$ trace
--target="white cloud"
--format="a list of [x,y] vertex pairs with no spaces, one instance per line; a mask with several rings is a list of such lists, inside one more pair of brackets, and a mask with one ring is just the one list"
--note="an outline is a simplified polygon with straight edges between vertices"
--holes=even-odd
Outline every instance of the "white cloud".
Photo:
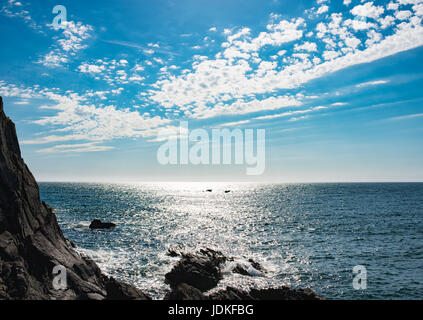
[[8,0],[0,9],[0,14],[4,15],[10,18],[19,18],[31,28],[39,32],[40,32],[42,28],[37,24],[31,16],[28,10],[26,10],[24,5],[20,2],[15,0]]
[[399,6],[399,3],[394,2],[390,2],[387,7],[388,10],[394,10],[394,11],[398,10]]
[[384,18],[380,18],[378,21],[380,24],[382,29],[385,29],[393,25],[395,21],[395,18],[392,16],[385,16]]
[[0,80],[0,96],[9,97],[14,97],[24,99],[36,98],[40,96],[39,95],[34,88],[26,88],[14,85],[15,84],[9,84],[4,81]]
[[[354,65],[370,62],[423,45],[423,28],[420,21],[413,17],[392,29],[382,33],[378,31],[378,25],[391,23],[388,15],[383,17],[384,9],[369,2],[352,8],[352,13],[380,19],[373,22],[367,22],[360,19],[344,19],[343,13],[333,13],[326,18],[327,22],[317,24],[315,41],[302,42],[303,35],[308,33],[306,21],[299,19],[290,21],[282,20],[277,16],[273,15],[267,29],[255,35],[249,28],[237,28],[236,31],[226,30],[226,41],[222,45],[222,51],[216,54],[214,58],[202,56],[194,57],[191,71],[186,70],[178,76],[171,75],[157,81],[148,93],[148,100],[156,103],[165,110],[177,110],[186,116],[195,118],[216,117],[220,115],[245,114],[288,107],[291,103],[294,106],[301,106],[301,101],[290,97],[289,93],[283,95],[286,103],[278,103],[269,99],[273,95],[278,95],[280,90],[288,90],[296,88],[309,81]],[[273,55],[271,60],[260,54],[263,46],[274,47],[283,58]],[[289,47],[295,50],[293,54],[287,55]],[[362,30],[366,30],[364,42],[360,40],[363,35]],[[327,50],[317,51],[323,45]]]
[[84,25],[80,22],[67,21],[62,23],[65,27],[63,31],[62,36],[53,47],[51,51],[37,61],[47,67],[57,67],[69,62],[70,58],[76,55],[76,53],[88,46],[82,43],[91,36],[91,32],[93,29],[93,27],[89,25]]
[[[250,114],[256,120],[276,119],[286,117],[293,121],[303,119],[311,113],[329,108],[322,106],[312,108],[305,105],[303,95],[290,92],[307,82],[354,65],[370,62],[423,45],[423,28],[417,14],[422,9],[412,2],[413,12],[406,10],[385,13],[384,8],[376,6],[370,1],[356,6],[349,12],[323,15],[317,26],[313,23],[308,24],[304,19],[283,20],[280,16],[272,15],[270,22],[261,32],[245,27],[237,27],[223,30],[225,39],[219,51],[211,56],[194,54],[190,59],[191,67],[174,65],[168,66],[163,59],[153,55],[139,64],[134,61],[102,59],[82,63],[76,70],[96,79],[102,79],[112,86],[109,90],[87,92],[81,95],[70,93],[66,95],[8,85],[0,81],[0,91],[23,99],[33,93],[41,94],[55,103],[44,107],[57,112],[52,116],[44,117],[35,122],[40,125],[58,128],[41,138],[24,141],[33,144],[62,143],[66,141],[82,141],[81,145],[62,144],[62,150],[84,148],[95,151],[98,142],[122,138],[151,138],[163,127],[171,128],[171,120],[164,117],[180,116],[197,119]],[[153,106],[163,112],[164,116],[156,117],[111,105],[96,104],[91,101],[106,100],[108,96],[121,94],[129,82],[140,82],[144,80],[143,72],[146,65],[159,69],[158,80],[147,90],[143,87],[137,98],[143,101],[130,101],[138,107]],[[49,60],[58,65],[68,62],[74,54],[83,48],[83,41],[61,41],[51,53]],[[360,87],[386,84],[388,80],[377,80],[356,85]],[[229,126],[250,123],[249,119],[222,124]],[[158,46],[148,44],[147,54],[153,54]],[[396,23],[397,19],[404,18],[393,28],[387,28]],[[330,106],[341,106],[346,103],[337,102]],[[370,19],[354,19],[354,15]],[[279,114],[267,115],[279,110]],[[87,142],[96,144],[82,146]],[[83,32],[76,35],[80,39]]]
[[[98,59],[94,61],[89,62],[85,62],[80,65],[77,70],[82,73],[87,73],[94,77],[95,79],[100,80],[105,80],[108,84],[113,85],[127,84],[130,82],[140,82],[146,78],[139,74],[144,71],[144,67],[138,63],[136,63],[132,66],[127,60],[123,59],[118,61],[114,59],[110,60],[111,59]],[[157,58],[153,58],[156,62],[160,63],[164,63],[162,59]]]
[[152,49],[144,49],[143,52],[148,55],[151,55],[155,53],[156,52]]
[[368,38],[366,41],[366,45],[369,46],[370,46],[376,43],[380,42],[383,37],[381,33],[379,33],[374,30],[370,30],[367,34]]
[[385,120],[390,121],[394,121],[407,120],[412,119],[419,118],[423,117],[423,113],[419,113],[417,114],[413,114],[402,116],[395,117],[387,119]]
[[325,51],[323,54],[323,58],[326,60],[332,60],[340,56],[341,54],[341,52],[337,51]]
[[[43,117],[32,122],[36,124],[49,127],[49,135],[43,135],[35,139],[24,139],[21,144],[33,144],[31,145],[58,143],[68,141],[87,141],[86,145],[77,145],[77,152],[96,151],[102,151],[107,149],[94,144],[88,145],[92,142],[99,142],[122,138],[150,138],[156,136],[161,128],[170,126],[171,120],[155,116],[151,116],[127,109],[121,109],[111,105],[103,107],[88,103],[87,98],[97,94],[93,91],[87,92],[84,96],[69,91],[66,95],[56,93],[49,89],[41,89],[37,86],[30,88],[23,88],[0,81],[0,94],[7,97],[32,98],[40,98],[52,102],[39,108],[57,112],[53,115]],[[57,146],[50,150],[45,148],[43,152],[53,151],[59,148],[58,153],[61,149],[69,151],[70,147],[75,152],[75,144],[68,147],[64,148]],[[115,93],[120,93],[124,88],[117,88]],[[101,96],[104,92],[96,92]]]
[[133,81],[137,82],[145,80],[145,78],[139,75],[134,75],[128,78],[129,81]]
[[224,123],[219,125],[218,127],[236,127],[241,125],[246,124],[251,122],[251,120],[241,120],[243,121],[230,122]]
[[78,153],[106,151],[115,149],[115,147],[98,145],[98,143],[92,142],[88,143],[78,144],[58,145],[48,148],[44,148],[37,151],[37,152],[42,153],[55,153],[53,154],[62,153],[67,153],[71,152],[74,153]]
[[64,96],[52,93],[46,93],[47,98],[48,97],[57,103],[49,108],[49,109],[58,111],[56,115],[44,117],[33,122],[40,125],[60,126],[63,133],[68,132],[70,136],[76,135],[87,140],[93,140],[102,141],[120,138],[148,137],[155,134],[157,127],[170,123],[170,120],[164,119],[158,117],[146,118],[138,112],[125,109],[118,109],[112,105],[104,107],[97,107],[91,104],[83,104],[83,100],[79,95],[68,96]]
[[354,7],[351,11],[352,14],[356,16],[371,18],[376,19],[380,17],[380,15],[384,13],[384,8],[381,6],[375,6],[372,2],[368,2],[363,5],[358,5]]
[[325,13],[329,11],[329,7],[327,5],[323,5],[319,7],[317,11],[317,14],[321,14]]
[[345,25],[351,28],[356,31],[372,29],[370,28],[376,28],[376,24],[372,23],[367,21],[354,19],[355,20],[349,19],[345,21],[344,24]]
[[374,86],[384,84],[386,84],[390,82],[387,80],[376,80],[378,81],[373,81],[357,84],[356,87],[363,87]]
[[96,65],[92,65],[85,63],[78,67],[80,71],[80,72],[85,73],[100,73],[105,70],[105,69],[104,65],[99,65],[101,66]]
[[402,10],[404,11],[399,11],[395,13],[395,17],[399,20],[407,20],[412,16],[412,12],[408,10]]
[[261,116],[254,118],[254,120],[268,120],[281,118],[295,116],[293,115],[298,115],[311,113],[313,112],[323,110],[328,108],[324,106],[317,106],[319,107],[314,107],[302,110],[290,111],[285,112],[278,114],[273,115]]
[[27,100],[20,100],[22,101],[17,101],[13,103],[16,105],[28,105],[29,103],[29,101]]
[[294,48],[297,51],[304,51],[315,52],[317,51],[317,47],[316,43],[308,42],[306,42],[300,45],[296,44]]

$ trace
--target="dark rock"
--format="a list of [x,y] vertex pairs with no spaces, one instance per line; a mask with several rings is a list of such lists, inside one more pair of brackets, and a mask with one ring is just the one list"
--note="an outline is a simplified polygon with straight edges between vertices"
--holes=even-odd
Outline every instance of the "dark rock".
[[73,247],[71,248],[76,248],[76,244],[72,241],[68,239],[65,238],[65,241],[67,245]]
[[109,300],[151,300],[151,298],[138,289],[131,285],[130,285],[116,281],[114,278],[110,278],[106,284],[107,298]]
[[210,189],[207,189],[206,192],[212,192],[214,190]]
[[176,245],[168,249],[167,254],[167,255],[171,257],[176,257],[181,256],[183,251],[183,247],[180,245]]
[[[232,272],[247,276],[251,276],[256,274],[251,274],[247,267],[245,265],[237,264],[235,268],[232,271]],[[261,265],[261,264],[257,262],[250,258],[248,261],[252,268],[253,268],[263,274],[267,272]],[[234,261],[234,259],[232,258],[228,258],[229,261]]]
[[230,287],[228,287],[224,290],[221,290],[210,295],[207,297],[211,300],[233,300],[237,301],[246,300],[254,300],[254,298],[248,294],[248,293],[238,289]]
[[180,255],[179,253],[172,249],[168,249],[167,255],[171,257],[176,257]]
[[253,268],[263,273],[264,273],[268,272],[263,268],[261,264],[257,262],[250,258],[248,261],[249,261]]
[[91,229],[110,229],[116,227],[116,224],[108,222],[102,222],[101,220],[97,219],[96,219],[92,221],[89,227]]
[[316,295],[312,290],[308,289],[299,289],[297,290],[286,287],[265,289],[252,289],[248,292],[243,291],[235,288],[228,287],[224,290],[219,291],[208,296],[209,299],[214,300],[324,300],[324,299]]
[[104,297],[102,295],[95,293],[88,293],[87,296],[87,300],[104,300]]
[[231,191],[230,190],[226,190],[225,193],[230,193]]
[[232,272],[237,273],[243,275],[250,275],[248,271],[245,268],[238,264],[232,271]]
[[182,283],[178,285],[174,289],[165,296],[164,300],[207,300],[207,297],[199,290],[185,283]]
[[181,283],[165,296],[164,300],[219,300],[234,301],[257,300],[255,301],[264,300],[324,300],[309,289],[301,290],[303,289],[295,290],[287,287],[283,287],[274,289],[250,289],[249,292],[231,287],[227,287],[225,290],[221,290],[209,295],[205,295],[199,290],[185,283]]
[[[166,276],[166,281],[171,287],[171,291],[165,296],[165,300],[249,300],[325,300],[309,289],[293,289],[284,286],[279,288],[259,289],[252,289],[245,291],[236,288],[228,287],[224,290],[219,290],[207,295],[202,293],[216,287],[222,276],[221,266],[228,261],[234,261],[235,259],[231,257],[225,257],[221,252],[210,249],[206,249],[193,253],[182,253],[182,258],[178,263]],[[263,272],[267,272],[260,264],[252,259],[248,259],[251,266],[257,270]],[[248,270],[244,267],[238,264],[232,271],[242,274],[249,275]]]
[[[103,275],[94,261],[77,253],[67,242],[61,231],[52,208],[40,200],[39,189],[35,180],[22,158],[14,124],[4,113],[2,100],[0,96],[0,299],[34,299],[38,300],[51,299],[103,299],[117,296],[120,291],[121,295],[133,299],[146,298],[139,290],[132,286],[111,280]],[[60,265],[66,268],[67,280],[67,290],[54,290],[53,285],[53,268]]]
[[165,275],[166,281],[172,288],[176,288],[180,283],[185,283],[203,292],[215,287],[222,277],[221,266],[226,260],[222,253],[211,249],[205,249],[193,254],[182,254],[182,258],[174,268],[170,272]]

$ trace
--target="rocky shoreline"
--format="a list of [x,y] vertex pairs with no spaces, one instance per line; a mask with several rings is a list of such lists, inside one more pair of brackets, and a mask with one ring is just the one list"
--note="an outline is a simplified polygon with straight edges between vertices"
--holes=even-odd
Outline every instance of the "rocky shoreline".
[[[3,101],[0,96],[0,299],[34,300],[69,299],[151,299],[135,287],[115,280],[104,275],[93,260],[76,252],[69,241],[63,236],[53,211],[48,205],[40,200],[39,188],[32,174],[22,159],[14,123],[4,114]],[[66,270],[67,290],[55,290],[53,286],[53,268],[57,266],[63,266]]]
[[[208,294],[206,292],[216,287],[219,282],[223,277],[222,268],[226,261],[233,261],[233,258],[224,256],[221,252],[206,248],[194,253],[180,253],[180,259],[170,272],[165,275],[166,281],[171,287],[171,291],[165,296],[164,300],[324,300],[309,289],[303,290],[302,289],[296,290],[286,287],[262,289],[251,289],[247,292],[236,288],[228,287],[226,289]],[[251,266],[258,271],[265,273],[264,268],[258,263],[250,259]],[[231,271],[237,273],[248,274],[248,271],[238,265]]]
[[[2,98],[0,96],[0,299],[7,300],[73,300],[77,299],[92,300],[151,300],[150,297],[134,286],[116,280],[103,274],[95,262],[90,258],[75,251],[73,243],[64,237],[52,208],[40,199],[38,184],[22,158],[14,124],[4,113]],[[212,294],[204,293],[215,287],[222,277],[222,264],[230,258],[217,251],[205,249],[195,253],[185,253],[171,252],[172,255],[180,256],[180,260],[168,274],[164,280],[170,285],[171,291],[164,298],[170,300],[287,300],[322,299],[310,290],[295,290],[285,287],[261,290],[251,289],[248,293],[232,287]],[[62,290],[55,290],[53,283],[54,276],[53,269],[61,265],[66,271],[67,287]],[[246,270],[240,266],[233,271],[243,274]],[[261,266],[251,260],[253,267],[260,271]]]

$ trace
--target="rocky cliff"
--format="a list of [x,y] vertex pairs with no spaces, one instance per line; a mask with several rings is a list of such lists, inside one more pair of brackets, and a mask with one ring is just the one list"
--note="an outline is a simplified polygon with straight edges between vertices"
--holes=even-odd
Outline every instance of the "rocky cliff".
[[[96,263],[89,258],[82,256],[72,249],[69,243],[64,237],[60,229],[53,211],[46,203],[40,201],[39,188],[32,174],[22,159],[14,123],[4,114],[2,98],[0,96],[0,299],[150,299],[134,286],[121,283],[102,274]],[[53,286],[54,277],[53,270],[54,266],[62,266],[66,268],[67,289],[55,290]]]

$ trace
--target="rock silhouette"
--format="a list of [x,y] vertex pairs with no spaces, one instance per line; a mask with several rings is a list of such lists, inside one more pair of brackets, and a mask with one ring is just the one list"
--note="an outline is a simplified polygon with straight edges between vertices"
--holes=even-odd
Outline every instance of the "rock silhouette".
[[[206,291],[215,288],[222,277],[222,267],[228,261],[233,261],[233,258],[224,256],[221,252],[207,248],[194,253],[181,253],[182,258],[170,272],[165,275],[167,283],[171,285],[171,290],[165,297],[166,300],[324,300],[309,289],[293,289],[284,286],[279,288],[257,289],[251,289],[247,291],[229,287],[210,294],[203,293]],[[253,260],[249,259],[254,268],[265,273],[264,269],[260,264]],[[238,265],[232,272],[248,275],[247,271]]]
[[98,219],[96,219],[92,221],[89,227],[91,229],[110,229],[116,227],[116,224],[108,222],[105,223]]
[[182,258],[179,262],[170,272],[165,275],[166,281],[170,286],[174,288],[183,283],[194,287],[203,292],[215,287],[222,277],[222,275],[220,267],[222,263],[226,261],[226,257],[223,256],[221,252],[215,251],[211,249],[204,249],[195,254],[189,253],[182,253]]
[[[93,260],[76,252],[64,237],[61,231],[52,208],[40,200],[39,189],[35,180],[22,158],[14,124],[4,113],[2,98],[0,96],[0,299],[33,299],[37,300],[54,299],[150,299],[135,287],[117,281],[104,275]],[[53,286],[53,270],[55,266],[65,266],[68,286],[66,290],[55,290]]]

